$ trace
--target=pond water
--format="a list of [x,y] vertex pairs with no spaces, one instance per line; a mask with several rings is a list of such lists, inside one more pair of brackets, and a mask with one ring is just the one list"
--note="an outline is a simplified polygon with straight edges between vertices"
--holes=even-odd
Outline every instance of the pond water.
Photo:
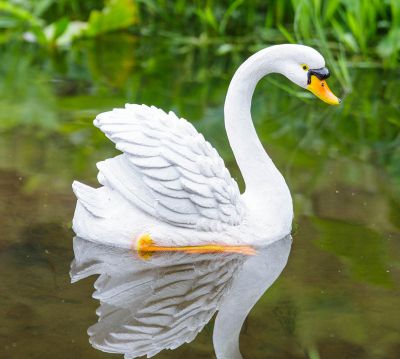
[[[152,104],[189,119],[217,149],[242,188],[243,183],[225,135],[223,123],[223,100],[234,69],[251,53],[216,52],[214,47],[195,48],[157,39],[139,39],[128,36],[114,36],[95,41],[82,42],[67,51],[48,54],[25,45],[15,45],[2,48],[0,95],[0,184],[0,206],[2,225],[0,243],[0,358],[110,358],[109,354],[92,349],[85,330],[97,320],[95,313],[98,302],[92,298],[94,277],[70,284],[69,269],[73,258],[71,221],[75,205],[71,184],[74,179],[96,186],[96,162],[117,154],[112,143],[91,123],[97,113],[123,105],[127,102]],[[400,94],[398,90],[399,72],[350,67],[353,89],[345,94],[343,104],[338,107],[327,106],[274,75],[260,83],[253,100],[253,115],[258,133],[265,147],[288,182],[294,200],[295,214],[292,249],[287,266],[280,277],[250,312],[241,334],[241,349],[245,358],[380,358],[400,358],[399,286],[400,282]],[[155,358],[209,358],[213,355],[211,322],[193,342],[175,350],[162,352]],[[340,96],[343,91],[333,75],[329,82],[332,90]]]

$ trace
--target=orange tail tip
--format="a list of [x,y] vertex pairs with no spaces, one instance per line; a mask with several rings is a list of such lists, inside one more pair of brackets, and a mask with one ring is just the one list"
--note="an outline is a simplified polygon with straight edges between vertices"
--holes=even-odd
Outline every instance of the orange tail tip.
[[153,241],[150,236],[149,234],[145,234],[141,236],[140,236],[137,241],[137,252],[140,258],[144,259],[142,260],[147,260],[151,258],[153,254],[153,251],[149,248],[153,247]]
[[235,253],[245,255],[255,255],[256,251],[253,247],[244,245],[234,246],[222,245],[208,244],[210,245],[172,247],[160,246],[155,245],[149,234],[144,234],[138,238],[137,243],[137,251],[140,258],[147,260],[151,258],[154,252],[183,252],[191,254],[221,253]]

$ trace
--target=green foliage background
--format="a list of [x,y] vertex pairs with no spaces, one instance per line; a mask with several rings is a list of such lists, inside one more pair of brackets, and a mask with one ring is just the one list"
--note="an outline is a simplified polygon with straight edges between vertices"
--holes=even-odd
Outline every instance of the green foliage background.
[[[23,38],[23,34],[30,30],[35,36],[37,42],[44,46],[52,46],[64,44],[84,37],[101,35],[106,32],[122,30],[137,34],[150,36],[155,33],[168,37],[173,37],[175,41],[200,46],[210,42],[225,45],[219,51],[228,51],[232,47],[242,47],[251,44],[262,44],[281,41],[315,43],[333,51],[349,57],[352,62],[364,65],[394,67],[398,64],[400,47],[400,2],[396,0],[298,0],[272,0],[268,1],[256,0],[215,1],[183,0],[172,1],[162,0],[108,0],[104,1],[52,0],[0,1],[0,24],[3,42]],[[84,26],[77,31],[76,25]]]

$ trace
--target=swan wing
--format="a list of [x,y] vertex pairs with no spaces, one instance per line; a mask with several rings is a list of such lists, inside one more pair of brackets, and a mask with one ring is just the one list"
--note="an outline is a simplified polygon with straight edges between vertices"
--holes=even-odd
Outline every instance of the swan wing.
[[94,274],[101,274],[95,283],[96,292],[92,296],[100,301],[100,306],[96,311],[99,321],[88,329],[91,344],[96,348],[106,352],[124,354],[126,359],[146,355],[150,357],[165,349],[173,349],[187,342],[191,342],[209,321],[218,308],[225,294],[231,286],[233,275],[242,266],[244,256],[236,254],[190,254],[175,253],[155,255],[148,261],[143,261],[126,249],[111,247],[95,243],[79,238],[74,238],[75,258],[71,268],[71,277],[73,282]]
[[240,224],[244,214],[243,205],[237,183],[231,176],[217,152],[191,124],[184,119],[180,119],[172,112],[167,113],[153,106],[127,104],[125,108],[102,113],[97,116],[94,123],[110,139],[116,144],[116,148],[124,153],[119,157],[98,163],[101,184],[105,183],[120,192],[129,200],[146,212],[173,225],[201,230],[222,230],[227,224],[232,226]]

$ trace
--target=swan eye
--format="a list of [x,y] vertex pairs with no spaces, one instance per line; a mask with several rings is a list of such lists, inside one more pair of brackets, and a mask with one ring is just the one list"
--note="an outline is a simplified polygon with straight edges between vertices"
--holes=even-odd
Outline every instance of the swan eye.
[[304,64],[302,65],[301,65],[303,69],[303,70],[308,71],[309,67],[305,64]]

